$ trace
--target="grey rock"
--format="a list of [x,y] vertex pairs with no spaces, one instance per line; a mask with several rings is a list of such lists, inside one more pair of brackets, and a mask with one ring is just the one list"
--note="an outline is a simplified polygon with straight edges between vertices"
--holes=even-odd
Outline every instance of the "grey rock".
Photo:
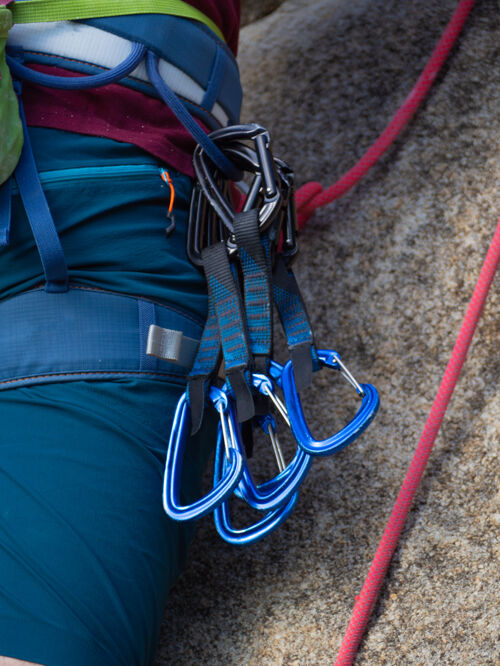
[[[312,217],[303,236],[296,268],[320,346],[336,348],[358,377],[378,387],[383,405],[370,429],[340,454],[314,463],[294,514],[281,529],[261,543],[241,551],[220,541],[209,518],[201,521],[189,565],[170,596],[157,665],[168,664],[331,664],[333,660],[440,382],[500,212],[500,70],[498,66],[500,25],[497,1],[483,0],[472,12],[456,48],[423,105],[399,139],[357,188]],[[500,664],[499,576],[500,311],[499,280],[497,276],[460,378],[356,663],[360,666],[407,664],[423,665]],[[329,185],[353,165],[376,138],[412,88],[457,4],[456,0],[405,2],[394,0],[287,0],[276,12],[243,30],[239,57],[246,97],[243,119],[260,121],[272,131],[275,153],[294,165],[300,183],[315,180]],[[351,395],[338,378],[321,372],[304,401],[317,434],[325,436],[346,417]]]
[[285,0],[242,0],[241,5],[241,25],[244,26],[257,20],[269,14],[279,7]]

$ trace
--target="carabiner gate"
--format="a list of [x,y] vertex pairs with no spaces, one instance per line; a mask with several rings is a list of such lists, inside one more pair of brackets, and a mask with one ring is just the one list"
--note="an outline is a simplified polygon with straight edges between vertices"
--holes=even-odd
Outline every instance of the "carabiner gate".
[[347,446],[363,432],[371,422],[376,414],[379,406],[379,397],[376,388],[370,384],[359,384],[345,366],[336,351],[330,350],[318,350],[317,354],[321,365],[338,370],[355,389],[362,401],[361,406],[354,418],[338,432],[324,440],[316,440],[311,433],[306,421],[298,392],[296,388],[291,360],[284,366],[282,376],[282,386],[289,415],[291,428],[300,447],[311,456],[324,456],[332,454]]
[[168,516],[175,520],[184,521],[203,516],[211,512],[233,493],[243,474],[244,460],[231,437],[227,419],[227,414],[229,409],[228,396],[218,388],[211,386],[209,393],[209,399],[218,412],[220,419],[220,426],[218,430],[218,448],[222,448],[225,453],[227,463],[223,474],[219,475],[217,482],[207,495],[189,505],[181,505],[180,501],[181,489],[182,465],[186,446],[190,432],[190,410],[187,392],[183,393],[178,402],[175,413],[166,458],[163,489],[163,506]]
[[[297,450],[291,462],[274,477],[260,484],[255,484],[247,464],[245,464],[242,476],[235,492],[237,496],[246,501],[251,507],[260,511],[271,511],[288,503],[290,499],[298,490],[305,478],[313,461],[313,457],[297,446]],[[276,395],[273,383],[267,376],[259,373],[252,373],[251,378],[253,386],[261,393],[271,398],[280,411],[287,425],[291,425],[285,407]],[[235,412],[230,400],[228,416],[230,429],[237,448],[241,455],[245,457],[245,450]],[[280,449],[276,456],[278,465],[280,465]],[[277,373],[275,362],[273,372]],[[223,470],[225,473],[225,466],[223,462]],[[223,390],[229,390],[225,386]]]

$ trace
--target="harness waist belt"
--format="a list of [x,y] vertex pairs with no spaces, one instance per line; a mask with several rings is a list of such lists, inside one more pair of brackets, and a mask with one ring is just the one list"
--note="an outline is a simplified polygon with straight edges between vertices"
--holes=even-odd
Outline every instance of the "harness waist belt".
[[106,379],[144,376],[150,379],[184,382],[195,356],[203,326],[195,317],[174,308],[141,298],[72,285],[68,292],[50,293],[41,288],[25,292],[0,302],[0,390],[35,384],[86,379]]
[[[86,74],[95,74],[114,67],[125,59],[130,51],[132,42],[141,43],[158,55],[160,75],[173,91],[183,99],[191,112],[212,128],[238,123],[242,100],[242,92],[237,63],[229,48],[202,24],[174,16],[152,14],[91,20],[79,23],[66,21],[41,24],[14,25],[9,34],[8,47],[20,47],[24,50],[26,62],[55,65],[73,71]],[[158,96],[147,76],[145,64],[143,63],[121,82],[132,88],[153,96]]]

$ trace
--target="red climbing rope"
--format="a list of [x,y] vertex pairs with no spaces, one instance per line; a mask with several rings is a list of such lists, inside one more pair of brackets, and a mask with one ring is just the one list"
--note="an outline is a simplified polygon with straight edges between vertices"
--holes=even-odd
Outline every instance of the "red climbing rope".
[[330,203],[344,194],[354,186],[379,159],[394,141],[402,130],[412,117],[428,92],[460,33],[470,11],[475,4],[475,0],[461,0],[431,57],[413,89],[380,136],[355,165],[334,184],[324,190],[319,182],[310,182],[299,188],[296,194],[296,199],[299,228],[303,228],[308,219],[316,209]]
[[458,379],[496,271],[500,260],[500,219],[498,224],[461,327],[451,356],[423,431],[382,538],[359,596],[357,598],[349,624],[334,666],[347,666],[352,664],[383,582],[422,476],[449,402]]
[[[451,356],[413,458],[403,483],[384,533],[359,596],[357,598],[349,624],[334,666],[348,666],[352,664],[363,636],[405,522],[463,365],[500,259],[500,220],[488,252]],[[461,0],[426,66],[413,89],[381,135],[356,164],[333,185],[325,189],[318,182],[310,182],[299,189],[296,194],[299,228],[302,228],[316,209],[334,201],[356,185],[389,147],[412,117],[428,92],[462,29],[475,0]]]

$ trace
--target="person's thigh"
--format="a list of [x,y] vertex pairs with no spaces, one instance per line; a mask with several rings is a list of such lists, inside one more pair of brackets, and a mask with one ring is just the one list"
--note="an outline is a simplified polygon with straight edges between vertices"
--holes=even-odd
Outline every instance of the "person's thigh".
[[[166,595],[185,558],[192,527],[169,521],[163,512],[161,496],[164,460],[172,414],[182,387],[161,382],[128,380],[111,382],[75,382],[34,386],[5,391],[0,394],[0,421],[3,427],[0,442],[0,654],[51,666],[141,666],[152,664]],[[196,496],[206,453],[212,444],[212,434],[206,431],[199,441],[193,441],[185,461],[184,488],[189,498]]]

